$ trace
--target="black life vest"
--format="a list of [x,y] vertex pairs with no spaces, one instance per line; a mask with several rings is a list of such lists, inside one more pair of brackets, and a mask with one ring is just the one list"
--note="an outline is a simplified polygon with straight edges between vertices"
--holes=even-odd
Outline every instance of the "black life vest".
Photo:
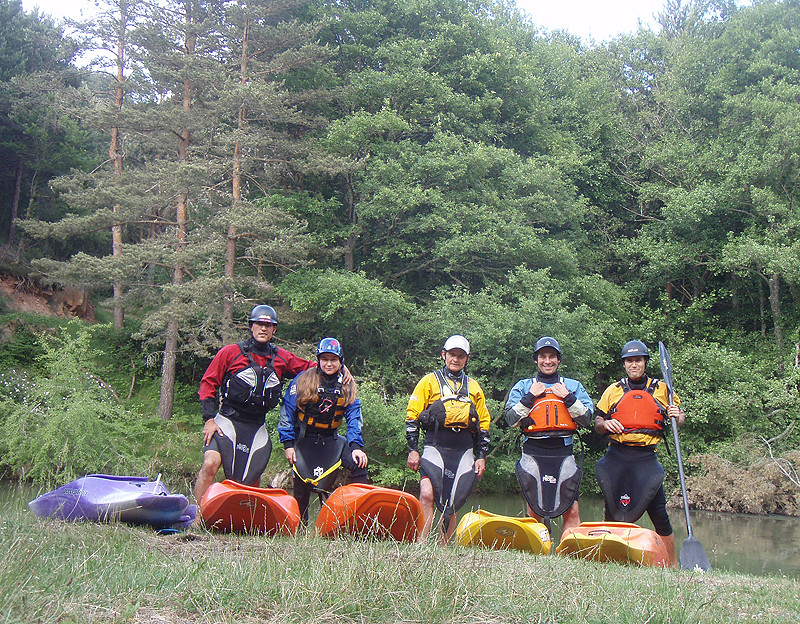
[[659,383],[658,379],[651,379],[644,389],[632,389],[627,379],[622,379],[619,384],[623,391],[623,395],[617,403],[612,406],[609,415],[619,421],[623,426],[626,433],[645,433],[655,435],[662,435],[665,423],[666,413],[665,407],[654,398],[654,392]]
[[250,413],[254,412],[265,413],[279,404],[282,392],[281,380],[275,372],[273,366],[274,359],[279,357],[276,346],[268,344],[268,352],[265,356],[266,362],[264,367],[260,366],[251,355],[252,341],[248,340],[237,343],[241,353],[249,362],[248,366],[234,373],[226,373],[220,391],[223,405],[239,412]]
[[424,428],[431,430],[440,427],[445,427],[455,430],[461,430],[465,429],[472,433],[478,433],[480,429],[480,419],[475,406],[469,396],[469,378],[465,373],[455,392],[448,384],[442,371],[438,369],[435,374],[440,390],[440,398],[434,402],[425,410],[419,414],[419,422]]
[[319,387],[317,391],[319,398],[317,402],[305,403],[297,406],[297,417],[301,424],[308,428],[325,431],[334,431],[342,424],[345,412],[345,398],[342,393],[342,384],[343,376],[341,372],[333,387]]

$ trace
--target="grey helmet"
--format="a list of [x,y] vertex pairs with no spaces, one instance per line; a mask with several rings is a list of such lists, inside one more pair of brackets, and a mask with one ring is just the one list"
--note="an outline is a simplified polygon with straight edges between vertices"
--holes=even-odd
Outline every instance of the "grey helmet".
[[621,353],[621,359],[632,357],[641,356],[648,360],[650,356],[648,347],[642,341],[636,340],[632,340],[625,343]]
[[276,311],[269,305],[260,304],[255,306],[250,313],[248,320],[250,326],[256,322],[270,323],[276,325],[278,324]]
[[538,353],[542,348],[549,347],[555,350],[560,358],[562,355],[559,343],[555,338],[549,336],[545,336],[537,340],[533,353],[534,360]]

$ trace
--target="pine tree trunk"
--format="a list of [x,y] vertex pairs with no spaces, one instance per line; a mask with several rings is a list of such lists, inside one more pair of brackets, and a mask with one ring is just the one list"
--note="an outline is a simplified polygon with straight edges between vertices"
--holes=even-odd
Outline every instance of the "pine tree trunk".
[[21,190],[21,184],[23,172],[23,161],[21,157],[18,162],[15,174],[14,188],[10,213],[10,218],[7,242],[10,246],[14,243],[16,236],[16,221],[18,213],[18,209]]
[[[174,394],[178,337],[178,321],[174,319],[168,322],[163,362],[160,399],[158,412],[161,419],[166,420],[171,419],[174,402]],[[174,269],[172,284],[177,285],[182,284],[185,270],[181,262],[181,256],[186,246],[188,219],[188,190],[184,190],[178,197],[176,212],[176,252],[178,260]],[[180,163],[188,163],[191,134],[189,128],[184,127],[180,134],[180,144],[178,158]],[[183,97],[182,104],[184,112],[188,118],[192,105],[192,80],[187,78],[183,83]],[[187,28],[188,33],[185,43],[185,52],[187,56],[193,56],[195,47],[196,34],[192,34],[192,30]],[[192,6],[190,0],[186,5],[186,25],[192,24]]]
[[[120,26],[117,47],[114,106],[118,120],[124,100],[124,73],[127,17],[127,4],[120,2]],[[123,155],[121,149],[120,127],[115,124],[111,130],[111,139],[109,149],[109,156],[114,165],[114,177],[119,182],[123,174]],[[116,281],[113,285],[113,322],[115,331],[121,331],[124,327],[124,317],[123,298],[124,288],[122,283]],[[122,223],[116,220],[111,229],[112,235],[112,257],[119,258],[122,254]],[[114,204],[113,211],[115,215],[119,215],[122,207],[118,204]]]
[[[234,146],[232,169],[232,196],[234,208],[242,201],[242,150],[241,139],[237,139]],[[226,251],[224,274],[231,285],[235,275],[236,243],[237,231],[235,226],[230,225],[227,232]],[[243,30],[240,72],[240,85],[245,86],[248,80],[248,45],[249,23],[246,22]],[[223,317],[230,327],[233,323],[233,292],[229,292],[224,302],[224,310]],[[247,122],[247,105],[243,103],[238,112],[238,122],[237,127],[240,137],[245,134]]]

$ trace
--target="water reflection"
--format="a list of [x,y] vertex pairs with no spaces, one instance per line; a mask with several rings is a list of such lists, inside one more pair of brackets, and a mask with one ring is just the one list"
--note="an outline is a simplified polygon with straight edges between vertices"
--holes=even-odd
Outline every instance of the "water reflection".
[[[800,578],[800,518],[781,516],[758,516],[700,511],[692,511],[691,517],[693,533],[703,546],[714,569],[757,575],[774,574]],[[512,516],[524,516],[525,504],[521,496],[507,495],[476,495],[471,497],[459,515],[479,506],[487,511]],[[603,500],[598,497],[580,497],[581,520],[586,521],[601,521],[603,517]],[[680,509],[670,509],[669,514],[676,534],[676,544],[680,545],[687,536],[684,511]],[[553,523],[552,530],[554,541],[560,540],[560,519]],[[646,515],[637,523],[652,530],[652,524]]]

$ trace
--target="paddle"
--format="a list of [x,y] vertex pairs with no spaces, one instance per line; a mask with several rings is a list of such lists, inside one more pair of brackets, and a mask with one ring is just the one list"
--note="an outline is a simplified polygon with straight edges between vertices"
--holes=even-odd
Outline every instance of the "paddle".
[[[681,546],[679,559],[682,569],[692,569],[699,568],[706,571],[711,569],[711,565],[700,541],[693,535],[690,516],[680,444],[676,419],[670,418],[675,446],[688,536]],[[670,359],[666,348],[663,343],[659,342],[660,361],[663,377],[668,389],[670,406],[674,404],[673,397],[674,395]]]

